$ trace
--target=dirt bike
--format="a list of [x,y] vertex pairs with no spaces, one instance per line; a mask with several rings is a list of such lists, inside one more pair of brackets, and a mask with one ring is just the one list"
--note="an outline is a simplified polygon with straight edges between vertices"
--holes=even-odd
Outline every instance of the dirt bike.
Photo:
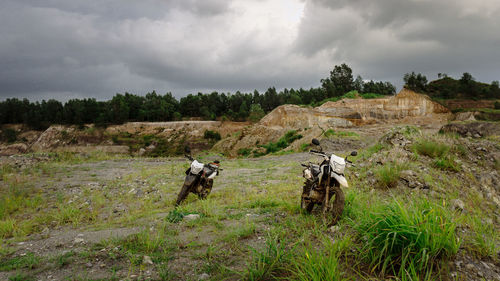
[[[329,225],[333,225],[337,223],[344,209],[345,199],[344,194],[341,187],[349,187],[344,174],[346,163],[353,165],[351,161],[347,160],[347,157],[343,158],[333,154],[328,154],[323,152],[320,143],[317,139],[313,139],[311,143],[320,147],[320,151],[310,149],[310,153],[316,155],[323,157],[323,162],[319,165],[310,162],[307,164],[300,164],[305,168],[303,171],[303,177],[306,179],[303,188],[301,199],[301,208],[307,212],[311,213],[315,205],[322,205],[322,213],[323,219],[326,224],[327,213],[331,213],[333,218]],[[349,155],[356,156],[358,152],[354,151]],[[333,196],[336,199],[332,200]]]
[[205,199],[210,193],[212,189],[213,183],[213,179],[220,173],[218,172],[223,170],[220,167],[220,163],[217,159],[213,163],[205,164],[201,163],[194,159],[190,154],[190,149],[186,148],[185,153],[186,151],[185,157],[191,161],[191,166],[185,171],[186,175],[184,183],[178,195],[175,206],[178,206],[188,195],[191,192],[197,195],[201,199]]

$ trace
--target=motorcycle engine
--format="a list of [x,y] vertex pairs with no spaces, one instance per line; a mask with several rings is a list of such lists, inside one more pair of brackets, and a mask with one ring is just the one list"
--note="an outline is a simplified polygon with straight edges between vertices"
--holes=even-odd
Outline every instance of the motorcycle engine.
[[321,202],[323,198],[322,199],[322,194],[314,189],[310,190],[309,194],[309,198],[313,201]]

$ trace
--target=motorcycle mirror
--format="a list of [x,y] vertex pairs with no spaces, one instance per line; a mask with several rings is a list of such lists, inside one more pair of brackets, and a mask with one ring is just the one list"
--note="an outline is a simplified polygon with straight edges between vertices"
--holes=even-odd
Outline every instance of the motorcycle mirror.
[[185,149],[184,149],[186,154],[190,154],[191,152],[190,148],[187,146],[186,145]]
[[313,138],[312,140],[312,144],[316,145],[320,145],[320,143],[317,139]]
[[357,151],[352,151],[350,155],[352,156],[356,156],[357,155]]

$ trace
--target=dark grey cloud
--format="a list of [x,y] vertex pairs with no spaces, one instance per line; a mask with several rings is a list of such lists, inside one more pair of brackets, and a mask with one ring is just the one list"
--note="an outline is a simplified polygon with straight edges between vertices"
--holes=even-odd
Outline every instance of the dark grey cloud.
[[448,0],[438,1],[414,0],[405,1],[393,0],[372,1],[368,0],[332,1],[315,0],[307,2],[296,43],[296,50],[307,56],[312,56],[329,49],[331,61],[347,61],[366,77],[372,77],[378,79],[389,79],[401,86],[401,75],[410,71],[418,71],[426,74],[433,79],[437,73],[443,72],[457,76],[466,71],[473,72],[477,78],[488,81],[500,79],[500,47],[500,34],[497,30],[500,26],[500,19],[497,15],[500,10],[500,2],[492,0],[478,1],[477,2]]
[[500,47],[499,19],[500,6],[496,0],[480,0],[472,4],[467,1],[389,0],[374,1],[366,0],[335,1],[317,0],[261,0],[257,1],[235,0],[84,0],[5,0],[0,3],[0,99],[11,97],[26,97],[34,99],[86,97],[108,98],[117,92],[130,92],[143,94],[154,89],[161,93],[171,91],[178,97],[199,91],[250,91],[254,89],[264,90],[269,86],[303,88],[319,85],[319,81],[335,64],[346,62],[366,78],[389,80],[400,86],[403,73],[411,71],[422,72],[433,78],[439,71],[458,76],[465,71],[471,72],[479,81],[500,80]]

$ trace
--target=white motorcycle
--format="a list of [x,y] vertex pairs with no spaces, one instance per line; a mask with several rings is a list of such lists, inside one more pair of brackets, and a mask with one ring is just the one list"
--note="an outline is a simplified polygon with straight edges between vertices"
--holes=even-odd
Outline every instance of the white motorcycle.
[[[323,152],[320,143],[317,139],[313,139],[311,143],[320,147],[320,151],[310,150],[310,153],[316,155],[323,157],[323,162],[319,165],[311,163],[301,165],[305,167],[303,171],[303,176],[306,180],[304,184],[301,199],[301,208],[309,213],[313,211],[314,205],[322,205],[322,212],[323,218],[326,222],[327,213],[331,213],[332,217],[332,222],[328,225],[333,225],[337,223],[344,209],[345,201],[344,193],[340,187],[348,187],[347,181],[344,175],[344,171],[347,163],[353,164],[347,158],[343,158],[333,154],[328,154]],[[358,152],[354,151],[349,155],[356,156]],[[336,199],[332,200],[333,196]]]
[[184,183],[178,195],[176,202],[177,207],[188,195],[191,192],[197,195],[201,199],[205,199],[210,193],[212,189],[213,183],[213,179],[220,173],[218,172],[223,170],[220,167],[220,163],[217,159],[213,162],[208,164],[204,164],[199,162],[190,156],[190,149],[186,147],[186,153],[185,157],[192,161],[190,167],[185,171],[186,175]]

